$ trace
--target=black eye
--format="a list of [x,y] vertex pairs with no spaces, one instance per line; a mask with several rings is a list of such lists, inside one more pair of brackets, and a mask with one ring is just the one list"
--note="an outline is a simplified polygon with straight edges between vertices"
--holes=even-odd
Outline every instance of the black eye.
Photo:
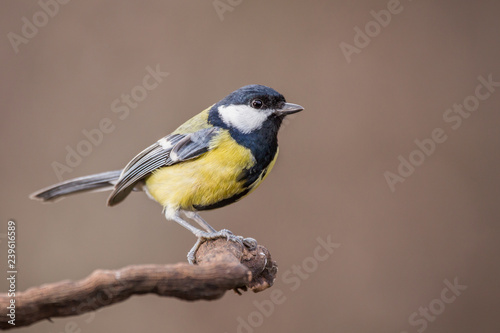
[[263,108],[261,107],[265,104],[260,100],[258,99],[254,99],[253,101],[252,99],[251,105],[253,108],[258,109]]

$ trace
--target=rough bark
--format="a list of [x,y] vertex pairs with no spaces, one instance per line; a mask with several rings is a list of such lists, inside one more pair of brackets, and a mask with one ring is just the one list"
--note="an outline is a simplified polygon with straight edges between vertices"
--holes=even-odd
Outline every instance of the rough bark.
[[7,329],[27,326],[42,320],[51,318],[78,315],[123,301],[133,295],[141,295],[149,293],[192,301],[197,300],[214,300],[223,296],[226,291],[232,289],[236,291],[250,289],[257,293],[272,286],[277,272],[277,264],[271,258],[269,251],[262,246],[258,245],[249,248],[238,243],[220,238],[202,243],[196,254],[197,265],[182,263],[163,265],[135,265],[116,270],[96,270],[86,278],[75,282],[67,280],[31,288],[22,292],[15,292],[15,326],[8,323],[10,319],[7,311],[11,298],[6,294],[0,294],[0,329]]

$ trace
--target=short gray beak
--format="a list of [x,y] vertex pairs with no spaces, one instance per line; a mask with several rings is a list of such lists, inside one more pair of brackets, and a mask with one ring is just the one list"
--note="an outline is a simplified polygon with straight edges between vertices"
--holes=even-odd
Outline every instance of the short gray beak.
[[283,107],[281,109],[277,109],[275,113],[280,116],[284,116],[302,111],[304,108],[301,106],[297,104],[289,103],[285,103]]

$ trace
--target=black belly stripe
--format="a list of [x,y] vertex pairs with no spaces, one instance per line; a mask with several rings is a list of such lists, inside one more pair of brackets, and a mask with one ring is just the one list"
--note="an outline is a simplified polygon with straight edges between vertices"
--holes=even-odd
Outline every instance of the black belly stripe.
[[209,210],[213,209],[220,208],[233,203],[240,199],[247,194],[252,189],[250,188],[246,188],[241,192],[229,198],[225,199],[222,200],[216,203],[208,205],[193,205],[193,208],[197,210],[198,211]]

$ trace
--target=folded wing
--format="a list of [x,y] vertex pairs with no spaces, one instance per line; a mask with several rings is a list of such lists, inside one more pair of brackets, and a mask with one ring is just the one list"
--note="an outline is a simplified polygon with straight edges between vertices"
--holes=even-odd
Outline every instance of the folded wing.
[[210,142],[214,136],[219,132],[217,127],[203,129],[193,133],[185,134],[176,134],[170,135],[161,139],[141,152],[129,162],[122,172],[108,200],[108,205],[113,206],[120,202],[133,190],[137,183],[141,181],[155,170],[162,167],[168,166],[199,157],[210,149]]

